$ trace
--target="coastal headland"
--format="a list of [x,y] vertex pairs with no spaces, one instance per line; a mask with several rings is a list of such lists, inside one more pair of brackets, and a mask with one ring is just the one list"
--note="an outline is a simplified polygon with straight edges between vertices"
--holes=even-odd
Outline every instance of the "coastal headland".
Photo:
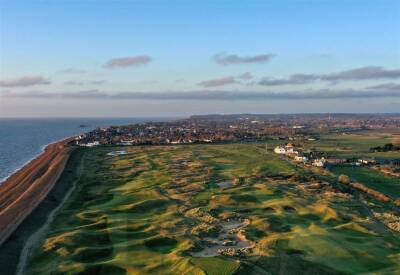
[[73,138],[69,138],[49,145],[45,148],[44,152],[10,177],[0,185],[0,245],[3,244],[12,233],[23,221],[43,200],[55,184],[59,178],[73,149],[71,145]]

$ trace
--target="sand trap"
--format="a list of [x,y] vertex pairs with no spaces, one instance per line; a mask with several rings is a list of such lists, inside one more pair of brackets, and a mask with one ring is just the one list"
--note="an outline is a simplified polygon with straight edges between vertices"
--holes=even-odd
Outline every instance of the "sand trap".
[[211,257],[221,255],[225,255],[236,256],[242,254],[245,250],[253,248],[255,245],[255,243],[246,239],[246,237],[242,229],[247,226],[251,222],[247,219],[242,220],[228,220],[215,223],[222,229],[218,237],[209,237],[202,239],[205,243],[205,247],[200,251],[191,253],[192,256],[199,257]]
[[219,182],[215,184],[217,184],[219,188],[224,189],[225,189],[229,188],[233,186],[232,182],[228,181],[223,181],[225,182]]

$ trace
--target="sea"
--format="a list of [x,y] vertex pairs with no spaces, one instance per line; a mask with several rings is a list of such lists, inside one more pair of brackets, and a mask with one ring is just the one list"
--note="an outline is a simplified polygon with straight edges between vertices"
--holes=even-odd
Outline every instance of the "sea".
[[12,174],[22,167],[27,163],[42,153],[46,145],[63,139],[72,136],[87,132],[99,127],[104,127],[112,125],[122,125],[148,122],[169,121],[175,118],[152,118],[37,118],[33,119],[29,118],[0,118],[0,184]]

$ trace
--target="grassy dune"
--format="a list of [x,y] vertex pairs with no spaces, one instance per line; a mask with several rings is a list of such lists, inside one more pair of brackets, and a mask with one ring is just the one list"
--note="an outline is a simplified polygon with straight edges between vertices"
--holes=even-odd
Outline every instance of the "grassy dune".
[[[394,273],[400,271],[400,237],[369,217],[363,204],[351,195],[342,193],[328,184],[303,175],[301,170],[270,153],[265,153],[261,146],[249,144],[231,144],[227,145],[207,145],[152,147],[125,147],[128,154],[115,157],[106,156],[108,152],[120,149],[115,147],[86,149],[85,168],[76,190],[55,219],[30,260],[28,274],[66,273],[104,274],[248,274],[266,271],[276,274],[286,273],[293,274],[305,273],[322,274],[375,272]],[[227,247],[241,252],[232,256],[227,253],[215,253],[221,247],[228,253]],[[222,239],[232,242],[223,246],[219,245]]]

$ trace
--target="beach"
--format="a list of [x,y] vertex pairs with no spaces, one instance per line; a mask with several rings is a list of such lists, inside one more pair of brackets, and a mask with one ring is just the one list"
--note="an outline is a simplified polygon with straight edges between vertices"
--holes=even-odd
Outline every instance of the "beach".
[[73,149],[72,143],[75,138],[68,138],[58,142],[50,144],[45,148],[44,152],[8,178],[0,187],[0,245],[4,243],[7,239],[24,220],[43,200],[54,186],[63,171]]

